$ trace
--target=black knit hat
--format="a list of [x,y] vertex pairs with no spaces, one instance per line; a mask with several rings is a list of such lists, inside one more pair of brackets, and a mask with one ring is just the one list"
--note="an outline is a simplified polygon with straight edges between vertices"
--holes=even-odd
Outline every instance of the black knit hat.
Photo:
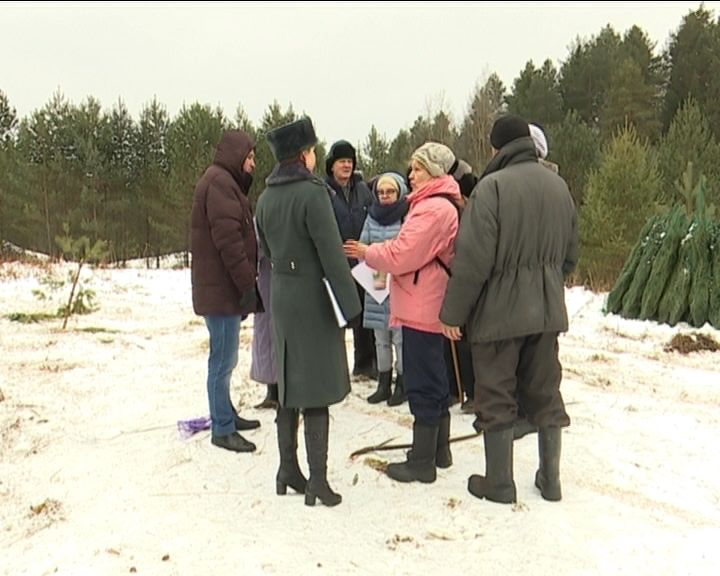
[[326,158],[326,173],[331,176],[332,174],[332,167],[335,161],[342,159],[352,159],[353,170],[354,172],[356,165],[356,152],[354,147],[346,140],[339,140],[332,145]]
[[490,136],[491,145],[498,151],[504,146],[516,139],[530,136],[530,132],[528,122],[519,116],[508,114],[497,119],[493,125]]
[[317,138],[310,117],[303,117],[296,121],[278,127],[267,132],[266,137],[269,146],[276,161],[281,162],[299,156],[302,151],[317,144]]

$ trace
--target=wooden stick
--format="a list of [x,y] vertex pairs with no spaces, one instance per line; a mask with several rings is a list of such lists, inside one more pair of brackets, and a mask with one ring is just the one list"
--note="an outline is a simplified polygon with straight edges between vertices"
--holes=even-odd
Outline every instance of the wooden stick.
[[[357,450],[351,453],[350,458],[353,459],[358,456],[372,452],[376,452],[403,449],[409,449],[413,447],[412,444],[388,444],[394,439],[389,439],[379,444],[365,447]],[[453,443],[475,438],[481,435],[481,432],[461,436],[449,439],[449,443]]]
[[450,344],[454,371],[458,393],[458,398],[462,404],[463,399],[463,395],[461,379],[460,375],[458,358],[457,354],[456,343],[454,340],[450,340]]

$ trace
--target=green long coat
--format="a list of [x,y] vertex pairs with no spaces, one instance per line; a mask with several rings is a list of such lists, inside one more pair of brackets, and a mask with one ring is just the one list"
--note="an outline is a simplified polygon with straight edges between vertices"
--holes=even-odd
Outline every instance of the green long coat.
[[342,401],[351,390],[345,344],[345,329],[338,326],[323,279],[328,279],[345,318],[352,319],[360,314],[361,307],[354,281],[342,249],[342,244],[326,186],[299,163],[277,165],[267,181],[267,187],[258,200],[256,215],[259,239],[272,264],[271,287],[271,303],[279,398],[281,406],[292,408],[324,407]]

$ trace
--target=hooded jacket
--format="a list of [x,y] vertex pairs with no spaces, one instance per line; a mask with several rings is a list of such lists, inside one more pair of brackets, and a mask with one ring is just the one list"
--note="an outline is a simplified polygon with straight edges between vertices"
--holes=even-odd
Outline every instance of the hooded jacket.
[[197,315],[242,315],[254,312],[257,304],[254,296],[257,264],[257,247],[250,204],[247,196],[252,180],[251,175],[243,171],[243,165],[255,142],[243,131],[231,130],[224,133],[217,147],[214,160],[199,180],[194,191],[191,218],[191,241],[192,263],[191,268],[193,308]]

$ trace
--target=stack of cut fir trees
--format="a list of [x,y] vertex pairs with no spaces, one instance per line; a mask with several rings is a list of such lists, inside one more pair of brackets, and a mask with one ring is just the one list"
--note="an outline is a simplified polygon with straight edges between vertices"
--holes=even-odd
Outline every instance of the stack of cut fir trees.
[[686,206],[677,205],[666,214],[652,217],[647,221],[606,302],[605,312],[617,314],[630,319],[652,320],[674,326],[681,321],[700,328],[707,322],[720,330],[720,222],[714,220],[705,206],[705,179],[701,178],[691,195],[694,200],[694,210],[690,201]]

